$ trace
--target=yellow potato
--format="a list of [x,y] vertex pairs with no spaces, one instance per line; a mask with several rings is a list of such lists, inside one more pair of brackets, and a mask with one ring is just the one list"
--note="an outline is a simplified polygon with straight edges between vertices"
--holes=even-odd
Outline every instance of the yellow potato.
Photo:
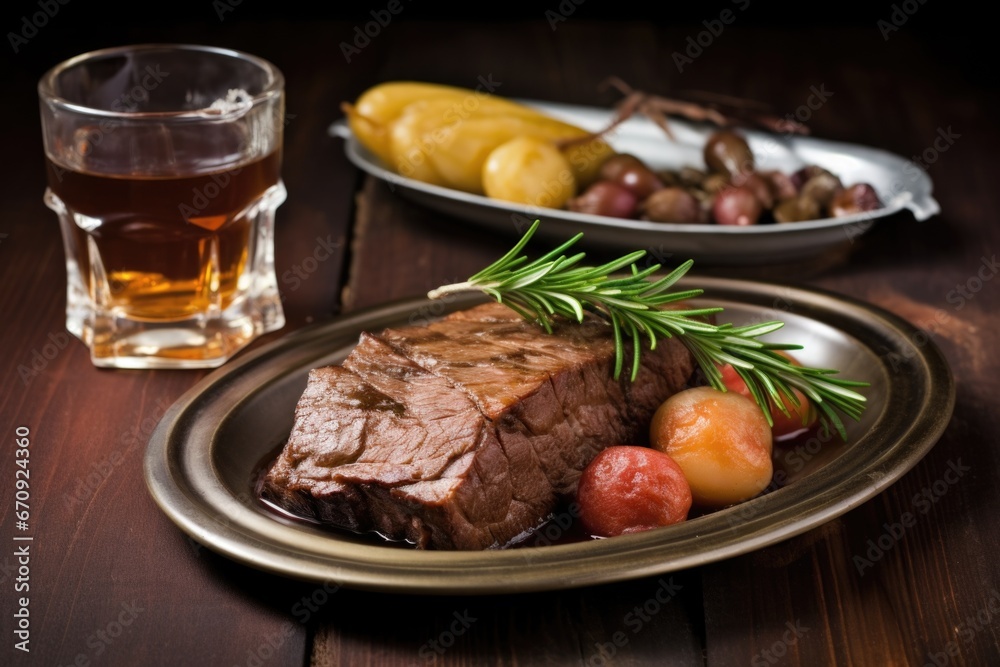
[[522,136],[507,141],[491,151],[484,165],[482,178],[485,194],[492,198],[539,207],[562,208],[576,192],[576,182],[569,162],[563,153],[550,142],[532,137]]
[[773,474],[771,429],[764,414],[753,400],[735,392],[722,392],[710,387],[697,387],[679,392],[665,401],[654,414],[650,429],[650,439],[653,447],[671,456],[681,468],[690,485],[695,502],[706,507],[722,507],[747,500],[759,494],[770,484]]
[[[590,134],[585,130],[551,117],[527,106],[478,90],[424,83],[403,81],[379,84],[363,93],[353,105],[344,104],[350,128],[359,142],[397,173],[420,181],[478,194],[483,194],[482,167],[491,151],[501,144],[520,136],[545,140],[585,138]],[[566,147],[563,152],[570,165],[576,183],[582,187],[596,180],[601,164],[614,152],[603,140],[597,139]]]
[[414,103],[433,101],[441,104],[442,122],[484,111],[506,112],[510,114],[541,115],[538,111],[483,91],[428,83],[401,81],[379,84],[367,90],[351,105],[345,105],[349,127],[359,142],[388,164],[391,159],[389,138],[392,124]]
[[578,185],[581,190],[597,181],[602,164],[615,153],[614,149],[602,139],[598,138],[582,143],[573,144],[563,149],[572,169]]
[[390,140],[392,158],[389,163],[400,174],[433,183],[476,194],[483,194],[482,169],[488,155],[498,146],[514,138],[525,137],[549,140],[586,136],[584,130],[551,118],[481,113],[450,123],[442,124],[439,110],[431,107],[407,112],[393,124]]

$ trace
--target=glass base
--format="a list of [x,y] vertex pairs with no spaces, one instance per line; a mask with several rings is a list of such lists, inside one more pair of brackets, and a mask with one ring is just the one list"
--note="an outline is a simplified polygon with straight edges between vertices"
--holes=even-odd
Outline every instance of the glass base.
[[250,299],[215,316],[205,315],[170,323],[139,322],[120,317],[99,317],[89,321],[81,321],[70,316],[67,320],[67,329],[87,344],[91,351],[91,362],[98,367],[138,369],[190,369],[218,367],[259,336],[283,328],[285,321],[279,299],[257,298]]
[[180,369],[213,368],[221,365],[259,336],[282,328],[285,323],[273,262],[273,229],[275,208],[283,202],[287,193],[280,182],[263,193],[237,220],[241,227],[200,230],[186,223],[168,222],[157,227],[147,220],[121,231],[70,210],[52,191],[46,191],[46,204],[59,214],[66,254],[67,284],[67,329],[90,348],[93,365],[100,367],[140,369]]

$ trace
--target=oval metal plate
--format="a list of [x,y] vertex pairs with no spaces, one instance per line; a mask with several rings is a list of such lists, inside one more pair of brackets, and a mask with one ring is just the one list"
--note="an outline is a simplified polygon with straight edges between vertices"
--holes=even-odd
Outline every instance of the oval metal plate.
[[820,443],[794,459],[776,449],[776,460],[787,485],[745,503],[664,528],[605,540],[476,552],[435,552],[396,547],[276,518],[256,502],[250,489],[254,470],[288,437],[296,404],[311,368],[342,361],[363,331],[419,323],[480,301],[470,297],[445,303],[414,299],[367,310],[296,332],[212,373],[173,405],[152,434],[144,463],[149,491],[165,513],[193,539],[240,563],[289,577],[365,589],[430,594],[508,593],[584,586],[690,568],[752,551],[804,532],[849,511],[886,488],[918,462],[940,437],[952,414],[955,392],[951,372],[938,349],[922,335],[913,343],[917,328],[876,307],[829,293],[753,282],[703,277],[681,285],[706,289],[700,303],[724,306],[723,317],[737,324],[781,318],[787,324],[771,338],[805,346],[797,355],[805,364],[839,369],[845,377],[869,381],[868,407],[861,423],[848,423],[849,441]]
[[[355,139],[343,120],[330,126],[330,133],[345,138],[345,154],[357,167],[389,183],[391,188],[421,205],[508,236],[521,235],[535,218],[543,219],[538,235],[561,241],[581,231],[585,233],[581,244],[630,250],[640,248],[716,264],[745,265],[804,259],[853,242],[855,238],[867,232],[877,220],[908,209],[919,222],[941,211],[932,194],[932,184],[925,171],[900,156],[866,146],[793,135],[779,135],[743,129],[760,169],[778,169],[790,173],[808,164],[818,164],[838,175],[846,185],[865,181],[873,186],[886,206],[868,213],[788,224],[770,224],[745,227],[696,224],[672,224],[590,215],[558,209],[523,206],[417,181],[394,173]],[[672,118],[671,127],[677,140],[671,141],[658,126],[643,117],[633,117],[619,126],[607,139],[617,151],[634,154],[656,169],[703,165],[702,148],[713,127]],[[613,113],[606,109],[528,100],[518,101],[593,132],[606,127]]]

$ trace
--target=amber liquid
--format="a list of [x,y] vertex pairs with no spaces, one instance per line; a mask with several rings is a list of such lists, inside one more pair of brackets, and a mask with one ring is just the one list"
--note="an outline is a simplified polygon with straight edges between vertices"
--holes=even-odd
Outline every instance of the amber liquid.
[[[111,310],[131,319],[158,322],[184,319],[217,308],[226,309],[241,289],[240,280],[253,252],[251,231],[254,202],[280,181],[280,150],[266,156],[232,169],[203,174],[160,177],[98,174],[69,170],[47,161],[49,189],[61,200],[75,220],[71,250],[92,295],[97,288],[103,289]],[[106,286],[95,286],[93,272],[86,268],[99,261]]]

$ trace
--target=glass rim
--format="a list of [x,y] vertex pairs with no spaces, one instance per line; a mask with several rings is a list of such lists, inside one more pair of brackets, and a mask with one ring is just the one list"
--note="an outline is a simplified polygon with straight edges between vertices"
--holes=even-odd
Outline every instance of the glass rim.
[[175,43],[146,43],[104,48],[83,53],[63,61],[52,67],[40,78],[37,88],[40,99],[51,107],[61,110],[107,118],[138,120],[146,119],[207,120],[222,120],[243,115],[247,108],[242,106],[229,110],[222,110],[205,108],[171,111],[118,111],[93,107],[69,101],[55,92],[55,82],[58,76],[83,62],[107,58],[131,52],[164,50],[185,51],[197,51],[234,58],[252,63],[268,74],[268,80],[263,90],[251,97],[251,107],[256,107],[282,94],[284,89],[284,77],[281,71],[270,61],[243,51],[206,45]]

